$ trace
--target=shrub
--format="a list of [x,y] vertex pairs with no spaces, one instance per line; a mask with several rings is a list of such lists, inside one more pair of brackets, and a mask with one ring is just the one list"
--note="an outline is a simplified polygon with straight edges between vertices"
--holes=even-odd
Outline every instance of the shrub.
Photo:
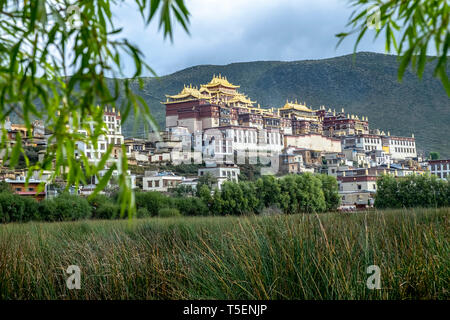
[[46,199],[39,202],[39,206],[38,208],[39,212],[38,215],[37,220],[46,221],[55,221],[59,220],[57,210],[57,206],[55,202],[55,201]]
[[167,196],[166,196],[159,192],[155,191],[151,191],[149,192],[137,192],[135,195],[136,208],[146,208],[151,215],[154,216],[158,215],[160,208],[173,207],[173,200]]
[[178,209],[174,208],[163,208],[159,210],[158,215],[160,217],[177,217],[181,216],[180,212]]
[[100,194],[93,197],[88,198],[89,203],[92,208],[92,218],[99,219],[115,219],[119,218],[120,214],[120,206],[114,202],[112,198]]
[[10,184],[9,184],[5,181],[0,181],[0,192],[7,192],[12,193],[12,189]]
[[23,221],[24,215],[24,210],[25,206],[24,203],[23,198],[18,195],[12,193],[6,192],[2,192],[0,195],[0,207],[2,208],[1,212],[0,221],[5,223],[8,222],[18,222]]
[[23,221],[40,220],[39,207],[39,203],[33,198],[27,197],[23,197],[22,200],[24,204],[24,212]]
[[65,193],[53,199],[56,205],[56,215],[59,221],[69,221],[73,220],[86,219],[91,217],[92,211],[88,201],[84,198],[77,195],[72,195]]
[[103,204],[113,202],[113,199],[103,194],[97,194],[97,195],[90,197],[87,198],[88,202],[93,208],[97,208]]
[[208,207],[205,203],[205,202],[200,199],[196,197],[191,197],[187,198],[179,198],[175,199],[175,205],[182,215],[192,216],[197,215],[208,215],[209,211]]
[[25,222],[39,219],[39,205],[36,200],[32,198],[24,197],[18,195],[7,191],[8,192],[0,192],[0,205],[1,209],[0,216],[0,222]]
[[93,213],[92,217],[98,219],[116,219],[120,218],[120,206],[117,204],[110,202],[106,202],[98,206],[94,211],[93,209]]
[[144,207],[137,209],[136,213],[136,217],[139,218],[144,218],[149,217],[151,216],[149,211]]

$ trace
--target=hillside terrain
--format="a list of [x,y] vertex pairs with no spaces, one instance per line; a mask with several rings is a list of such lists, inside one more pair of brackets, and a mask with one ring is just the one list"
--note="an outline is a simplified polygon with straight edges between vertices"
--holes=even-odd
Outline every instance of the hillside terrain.
[[[133,90],[138,93],[147,101],[155,118],[163,129],[165,118],[165,106],[159,102],[165,101],[165,94],[175,94],[182,90],[184,84],[199,86],[209,82],[213,74],[225,75],[230,82],[241,86],[239,90],[265,107],[282,107],[287,99],[304,102],[313,109],[323,105],[332,109],[340,110],[344,108],[346,113],[368,116],[371,128],[379,128],[394,135],[410,136],[414,132],[419,151],[439,151],[442,157],[450,157],[450,100],[438,79],[433,77],[433,64],[429,63],[422,79],[418,78],[411,70],[407,70],[401,83],[397,79],[397,56],[363,52],[355,54],[320,60],[310,60],[286,62],[274,61],[264,61],[237,63],[226,65],[203,65],[191,67],[172,74],[156,78],[143,78],[144,86],[142,91],[137,83],[133,84]],[[133,128],[133,122],[131,117],[123,129],[126,136],[141,136],[146,133],[141,126]]]

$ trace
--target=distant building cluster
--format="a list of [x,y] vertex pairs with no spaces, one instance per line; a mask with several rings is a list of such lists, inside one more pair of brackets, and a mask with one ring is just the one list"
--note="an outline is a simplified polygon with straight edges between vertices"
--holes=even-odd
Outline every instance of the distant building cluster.
[[[166,131],[150,133],[145,139],[125,138],[122,133],[120,112],[114,109],[104,108],[105,131],[95,146],[81,142],[77,144],[76,156],[85,155],[91,163],[97,164],[111,144],[113,152],[107,165],[119,159],[124,145],[130,165],[141,167],[195,163],[200,165],[196,176],[178,176],[171,172],[145,170],[139,175],[129,174],[132,186],[136,187],[136,180],[140,181],[139,187],[146,191],[151,190],[165,192],[180,185],[195,187],[199,178],[207,174],[215,176],[219,189],[225,180],[238,181],[241,171],[240,166],[247,164],[262,164],[262,174],[300,174],[306,172],[326,173],[337,178],[343,208],[372,206],[378,175],[389,173],[398,176],[430,172],[445,180],[450,174],[450,160],[425,161],[418,155],[414,135],[407,137],[394,136],[378,129],[370,129],[368,117],[346,113],[343,108],[339,111],[322,106],[315,110],[297,101],[288,101],[280,108],[263,108],[238,90],[239,86],[230,83],[224,76],[213,76],[210,82],[199,87],[185,85],[179,94],[167,95],[164,103],[166,110]],[[7,132],[11,147],[15,142],[15,135],[20,132],[25,145],[46,147],[47,135],[42,121],[34,121],[31,136],[24,126],[7,121],[2,125]],[[95,177],[88,186],[83,186],[81,192],[89,195],[101,177]],[[7,181],[23,188],[20,180],[11,178],[11,173]],[[33,191],[20,189],[28,194]],[[88,135],[87,131],[79,132]]]

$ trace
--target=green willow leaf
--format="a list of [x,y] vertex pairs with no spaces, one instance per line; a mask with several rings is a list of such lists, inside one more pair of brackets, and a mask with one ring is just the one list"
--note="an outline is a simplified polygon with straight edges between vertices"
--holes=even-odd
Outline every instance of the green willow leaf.
[[381,29],[374,31],[377,39],[384,27],[386,51],[390,52],[393,44],[400,61],[398,77],[400,81],[407,67],[411,64],[418,77],[422,78],[428,60],[426,54],[430,42],[434,44],[438,62],[434,70],[434,75],[440,79],[444,87],[447,88],[448,76],[446,71],[450,32],[449,24],[450,20],[450,8],[448,0],[435,0],[431,1],[417,0],[412,1],[396,0],[387,1],[371,0],[350,0],[351,4],[355,9],[349,17],[347,26],[352,29],[337,34],[338,41],[337,46],[341,44],[343,40],[353,34],[358,33],[354,48],[355,53],[362,38],[370,33],[366,32],[367,10],[376,6],[380,7],[381,17]]
[[[90,163],[85,154],[77,149],[77,143],[96,145],[105,128],[103,121],[103,107],[107,105],[121,110],[123,123],[132,111],[146,119],[153,120],[149,107],[141,97],[136,96],[130,87],[131,83],[145,72],[156,73],[145,63],[141,50],[124,39],[119,39],[122,29],[115,26],[110,6],[124,2],[124,0],[110,1],[106,0],[58,2],[47,0],[24,1],[0,0],[2,15],[0,22],[0,115],[3,120],[11,114],[16,114],[31,134],[31,122],[37,118],[43,119],[49,135],[47,148],[40,162],[33,164],[24,156],[28,168],[27,179],[34,171],[53,170],[52,179],[62,179],[66,181],[66,188],[86,183],[90,177],[109,165],[110,147],[98,165]],[[175,15],[175,21],[187,31],[189,13],[183,0],[135,0],[139,11],[138,15],[148,24],[155,17],[159,15],[159,23],[164,35],[172,37],[173,29],[171,15]],[[3,129],[1,144],[5,161],[14,166],[23,152],[19,135],[14,147],[10,149],[7,135]],[[134,60],[134,74],[121,85],[117,80],[111,89],[105,75],[124,75],[121,60],[124,55]],[[128,212],[134,211],[133,193],[127,182],[126,173],[122,173],[118,184],[122,191],[123,208]],[[77,5],[76,16],[71,16],[68,9],[71,4]],[[119,168],[126,171],[126,153]],[[93,127],[86,125],[86,119],[91,119]],[[125,98],[121,102],[116,100],[124,93]],[[104,186],[109,173],[96,192]],[[87,132],[86,136],[80,134],[81,129]],[[79,20],[75,27],[73,18]]]
[[17,133],[14,147],[12,148],[11,155],[9,161],[9,165],[12,169],[13,168],[17,165],[19,158],[19,157],[23,150],[22,147],[22,143],[21,134],[19,133]]

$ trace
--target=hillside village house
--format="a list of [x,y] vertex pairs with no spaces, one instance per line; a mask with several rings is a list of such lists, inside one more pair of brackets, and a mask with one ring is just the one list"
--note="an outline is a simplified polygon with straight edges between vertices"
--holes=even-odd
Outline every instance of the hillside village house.
[[450,159],[446,159],[448,160],[429,160],[428,163],[428,167],[431,173],[431,174],[435,175],[440,179],[446,179],[448,180],[450,176]]
[[170,172],[159,172],[150,171],[146,172],[143,178],[143,191],[155,191],[166,192],[170,189],[176,188],[183,180],[183,177],[174,174]]
[[410,137],[406,137],[390,136],[388,132],[388,136],[383,137],[383,148],[386,152],[390,154],[392,159],[397,160],[402,160],[410,158],[417,158],[417,153],[415,141],[414,134]]
[[327,167],[327,174],[336,177],[338,171],[342,171],[346,170],[353,165],[353,161],[347,159],[343,153],[329,153],[324,155]]
[[284,144],[287,147],[293,146],[294,147],[301,148],[318,151],[327,152],[341,152],[341,139],[332,138],[317,134],[311,133],[313,134],[295,135],[297,136],[289,135],[285,135],[284,138],[285,141]]
[[200,177],[209,174],[217,179],[217,186],[220,190],[223,183],[226,181],[238,182],[238,178],[240,174],[240,170],[238,166],[234,164],[229,164],[225,163],[223,164],[209,164],[208,166],[198,169],[198,176]]
[[337,177],[339,186],[339,194],[341,197],[341,201],[342,205],[354,205],[357,207],[364,207],[367,205],[373,205],[373,198],[376,192],[377,188],[376,184],[377,176],[374,172],[369,173],[368,169],[365,169],[363,174],[355,172],[349,176],[346,175],[346,171],[342,172],[342,175]]
[[[26,181],[24,176],[20,176],[15,179],[5,179],[5,182],[9,184],[13,192],[21,196],[30,197],[34,198],[39,201],[46,198],[46,181],[40,180],[31,179],[28,181],[28,185],[26,185]],[[38,192],[38,189],[41,184],[44,184],[44,189]]]
[[[107,128],[105,130],[104,135],[100,136],[95,147],[91,143],[77,142],[77,147],[76,156],[79,157],[83,152],[90,163],[97,164],[106,152],[109,144],[116,145],[120,147],[113,150],[111,157],[111,161],[114,161],[120,157],[121,150],[120,146],[124,145],[124,137],[122,134],[120,110],[117,114],[114,108],[110,110],[105,107],[104,118],[104,122]],[[85,130],[78,130],[82,134],[86,135],[89,133]],[[93,124],[91,124],[91,130],[93,130]]]

